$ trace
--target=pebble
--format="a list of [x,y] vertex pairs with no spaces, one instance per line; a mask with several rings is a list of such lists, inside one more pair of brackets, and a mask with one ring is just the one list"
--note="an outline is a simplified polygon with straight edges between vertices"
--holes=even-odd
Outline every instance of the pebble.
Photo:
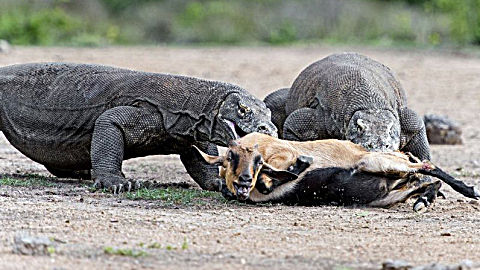
[[420,266],[413,266],[413,264],[400,260],[388,260],[382,264],[382,270],[460,270],[477,269],[478,265],[474,266],[472,262],[468,260],[463,261],[458,264],[452,265],[445,265],[434,263],[428,265]]
[[0,53],[8,53],[10,50],[10,44],[5,40],[0,40]]
[[55,245],[49,238],[45,237],[35,237],[27,235],[22,234],[14,236],[14,243],[13,252],[19,254],[36,256],[34,255],[50,255],[51,253],[49,249]]

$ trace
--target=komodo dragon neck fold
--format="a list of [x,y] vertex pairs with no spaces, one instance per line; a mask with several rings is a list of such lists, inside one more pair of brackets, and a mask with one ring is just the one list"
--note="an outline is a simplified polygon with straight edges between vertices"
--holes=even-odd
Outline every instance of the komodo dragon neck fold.
[[131,106],[145,106],[145,104],[161,114],[163,119],[165,128],[171,136],[180,139],[193,139],[193,141],[210,141],[214,140],[214,131],[218,123],[217,119],[220,107],[226,102],[225,99],[231,94],[240,92],[238,91],[230,91],[221,94],[221,97],[214,97],[213,95],[205,96],[203,102],[204,106],[200,107],[198,111],[194,111],[190,108],[194,108],[198,107],[197,101],[189,98],[183,102],[182,106],[177,109],[169,110],[163,107],[161,103],[149,98],[136,98]]

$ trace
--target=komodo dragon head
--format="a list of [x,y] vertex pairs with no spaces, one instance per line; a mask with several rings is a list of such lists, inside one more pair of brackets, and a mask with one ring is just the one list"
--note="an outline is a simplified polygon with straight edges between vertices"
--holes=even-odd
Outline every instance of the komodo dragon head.
[[398,119],[395,114],[388,110],[359,110],[354,113],[348,124],[346,135],[346,139],[363,146],[370,151],[394,151],[399,149],[400,143],[400,124]]
[[215,128],[213,134],[214,140],[218,142],[221,145],[225,146],[232,140],[242,137],[248,133],[257,132],[266,134],[277,137],[277,129],[271,121],[271,112],[262,101],[247,93],[236,92],[228,95],[220,107],[217,117],[217,128]]

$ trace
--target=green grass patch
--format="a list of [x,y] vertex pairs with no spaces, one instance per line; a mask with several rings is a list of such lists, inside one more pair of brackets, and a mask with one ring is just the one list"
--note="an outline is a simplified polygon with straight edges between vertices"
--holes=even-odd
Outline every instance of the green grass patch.
[[124,249],[109,247],[105,247],[104,249],[104,253],[110,255],[126,256],[131,257],[141,257],[149,255],[144,251],[140,250],[128,249]]
[[[154,242],[152,243],[147,246],[146,247],[150,249],[164,249],[169,251],[176,250],[187,250],[189,247],[188,241],[186,237],[184,237],[184,239],[180,246],[177,246],[168,244],[164,246],[157,242]],[[142,244],[142,248],[144,246],[143,242]]]
[[219,192],[215,192],[192,189],[177,188],[167,187],[169,188],[157,189],[149,189],[143,188],[136,191],[131,192],[127,192],[124,196],[128,199],[133,200],[156,200],[164,202],[167,204],[186,205],[190,205],[195,204],[200,205],[205,204],[212,201],[224,203],[226,201]]
[[4,185],[8,186],[23,187],[53,187],[57,185],[46,177],[38,175],[32,174],[33,175],[29,175],[24,178],[15,178],[7,176],[2,176],[2,178],[0,178],[0,186]]
[[55,254],[56,251],[54,247],[52,246],[48,246],[47,248],[47,252],[51,255]]
[[358,217],[366,217],[371,214],[369,213],[371,212],[365,211],[361,211],[363,212],[356,213],[354,214]]
[[182,250],[187,250],[189,246],[188,247],[188,242],[186,237],[185,237],[181,247]]
[[156,242],[153,243],[147,246],[147,248],[152,249],[159,249],[161,248],[161,244]]

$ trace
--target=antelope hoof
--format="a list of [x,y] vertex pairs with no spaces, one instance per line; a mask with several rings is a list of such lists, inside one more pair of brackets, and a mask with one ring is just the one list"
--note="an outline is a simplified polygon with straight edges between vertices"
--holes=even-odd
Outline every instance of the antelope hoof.
[[423,197],[419,197],[414,204],[413,209],[414,211],[418,213],[425,212],[430,204],[428,201],[427,197],[421,196]]

